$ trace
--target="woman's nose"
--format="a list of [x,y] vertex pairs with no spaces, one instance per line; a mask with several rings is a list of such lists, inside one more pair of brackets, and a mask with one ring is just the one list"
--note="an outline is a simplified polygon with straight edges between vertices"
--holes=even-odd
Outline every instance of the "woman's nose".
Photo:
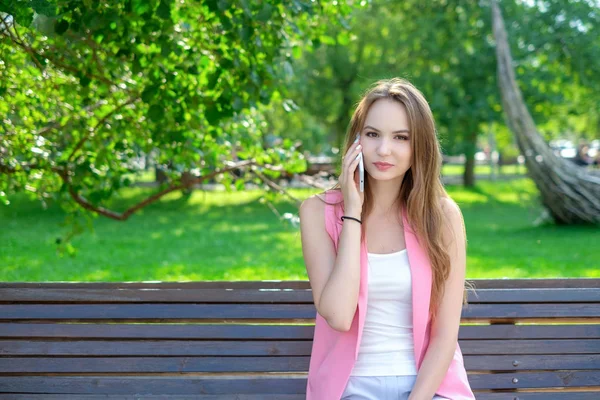
[[388,140],[383,139],[385,140],[381,140],[377,147],[377,151],[378,155],[382,156],[387,155],[390,153],[390,147],[387,141]]

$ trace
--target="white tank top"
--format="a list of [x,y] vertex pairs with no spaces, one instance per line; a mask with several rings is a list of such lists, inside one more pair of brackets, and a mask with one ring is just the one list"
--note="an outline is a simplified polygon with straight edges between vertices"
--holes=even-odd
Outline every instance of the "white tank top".
[[368,299],[365,323],[357,359],[351,374],[353,376],[376,376],[417,375],[416,365],[414,355],[412,312],[412,290],[410,266],[406,249],[395,253],[383,254],[368,253],[369,268],[368,291]]

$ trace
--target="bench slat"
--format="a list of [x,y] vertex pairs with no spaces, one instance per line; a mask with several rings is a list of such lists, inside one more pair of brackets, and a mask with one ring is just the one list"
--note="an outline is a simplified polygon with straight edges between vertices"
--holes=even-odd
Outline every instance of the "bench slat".
[[123,289],[181,289],[185,290],[194,289],[200,290],[215,289],[311,289],[308,280],[286,281],[276,281],[192,281],[186,282],[160,281],[138,282],[0,282],[0,288],[47,288],[70,289],[108,289],[112,290]]
[[308,372],[309,356],[299,356],[297,357],[63,357],[53,357],[49,358],[35,357],[20,358],[16,357],[0,357],[0,373],[10,372],[15,373],[151,373],[208,372]]
[[600,288],[600,279],[596,278],[552,278],[548,279],[542,278],[524,278],[520,279],[467,279],[475,285],[475,289],[512,288],[516,289],[525,288]]
[[[53,393],[63,393],[68,387],[68,393],[95,394],[101,393],[112,394],[204,394],[225,394],[229,393],[244,394],[301,394],[305,392],[306,378],[294,378],[280,377],[263,378],[241,377],[237,379],[208,377],[171,377],[153,376],[143,377],[69,376],[24,376],[4,377],[0,376],[0,385],[4,392]],[[469,380],[473,390],[543,388],[576,388],[595,387],[598,383],[596,371],[554,371],[552,372],[530,372],[483,374],[469,374]]]
[[87,289],[31,288],[20,288],[12,289],[0,289],[0,299],[4,302],[21,302],[42,303],[46,302],[131,303],[157,302],[162,303],[304,303],[309,304],[313,303],[312,291],[307,289],[205,289],[201,290],[187,289],[163,289],[158,290],[142,289]]
[[522,355],[516,354],[511,356],[503,355],[464,355],[465,368],[469,371],[486,371],[490,370],[499,371],[528,370],[600,370],[600,354],[554,355]]
[[[305,394],[264,394],[252,395],[254,394],[204,395],[199,394],[191,395],[178,395],[174,394],[166,395],[149,395],[147,394],[142,397],[138,395],[110,395],[62,394],[0,394],[0,400],[195,400],[199,399],[206,400],[306,400]],[[587,400],[587,398],[582,398],[579,400]]]
[[[87,355],[102,356],[241,356],[310,356],[312,341],[250,340],[245,341],[235,340],[198,340],[190,341],[172,340],[164,341],[150,340],[120,341],[94,340],[60,341],[38,340],[0,340],[0,355],[26,356],[44,355],[61,356],[83,356]],[[600,354],[600,339],[562,339],[560,340],[458,340],[463,355],[478,355],[567,354]]]
[[[308,372],[309,356],[247,357],[189,357],[39,357],[0,357],[0,373],[165,373],[192,372]],[[582,355],[517,355],[511,356],[465,355],[465,366],[468,371],[558,370],[600,370],[600,355]]]
[[558,318],[596,318],[600,317],[600,304],[577,303],[561,304],[546,303],[548,304],[471,304],[463,307],[462,318],[465,320],[475,320],[479,319],[488,320],[508,320],[523,321],[529,319]]
[[[588,392],[578,391],[562,391],[560,392],[516,392],[494,393],[480,393],[476,392],[477,400],[512,400],[516,399],[523,400],[598,400],[599,391]],[[197,394],[193,396],[187,395],[175,395],[144,395],[143,400],[192,400],[196,399],[209,400],[305,400],[305,394],[294,394],[288,395],[284,394],[266,395],[268,394],[250,395],[201,395]],[[0,400],[141,400],[140,395],[92,395],[78,394],[74,395],[64,394],[0,394]]]
[[[38,287],[51,288],[84,288],[112,289],[127,288],[131,289],[140,288],[150,288],[209,289],[236,288],[249,289],[271,288],[310,289],[308,280],[266,280],[262,281],[209,281],[175,282],[150,281],[144,282],[0,282],[0,288],[34,288]],[[522,279],[467,279],[473,283],[476,289],[504,288],[600,288],[600,278],[554,278],[548,279],[524,278]]]
[[549,355],[554,354],[558,355],[563,354],[600,354],[600,340],[594,339],[586,340],[579,339],[575,340],[567,339],[559,340],[459,340],[459,342],[463,355],[473,355],[477,354],[486,355],[517,355],[530,354]]
[[599,391],[592,391],[588,392],[582,391],[576,391],[546,392],[523,392],[501,393],[477,393],[477,400],[598,400],[599,395]]
[[468,302],[473,304],[482,303],[526,303],[530,304],[541,303],[600,303],[600,288],[559,288],[539,289],[527,288],[525,289],[482,289],[475,292],[469,291]]
[[[163,288],[159,290],[141,289],[112,289],[50,288],[0,288],[0,298],[3,303],[12,302],[19,302],[42,303],[46,302],[129,303],[155,302],[166,303],[304,303],[313,304],[312,291],[307,289],[205,289],[201,290],[187,289]],[[480,289],[475,293],[469,291],[468,302],[473,303],[550,303],[554,302],[571,303],[600,302],[600,288],[551,288],[549,289]]]
[[151,356],[159,357],[164,356],[304,356],[309,356],[312,344],[311,340],[301,341],[181,341],[176,340],[162,341],[145,340],[133,341],[53,341],[1,340],[0,345],[0,354],[7,355],[33,356],[37,355],[58,356]]
[[[105,319],[146,320],[185,320],[208,319],[315,319],[316,310],[313,304],[150,304],[1,304],[0,309],[0,320],[101,320]],[[463,308],[462,318],[466,320],[489,320],[502,319],[519,320],[551,318],[600,318],[600,304],[574,303],[572,304],[472,304]]]
[[173,320],[182,319],[186,320],[203,319],[315,319],[316,310],[313,304],[251,304],[247,305],[241,304],[94,304],[87,305],[83,304],[31,304],[9,304],[0,306],[0,320],[25,320],[30,319],[53,320],[77,319],[84,320],[120,319],[133,320]]
[[[77,324],[55,323],[0,323],[0,338],[20,338],[24,337],[41,338],[92,338],[123,339],[127,338],[150,339],[267,339],[312,340],[314,333],[314,325],[255,325],[233,324],[189,324],[185,325],[163,324],[126,324],[85,323]],[[600,338],[600,324],[594,325],[523,325],[500,324],[496,325],[462,325],[459,332],[459,339],[589,339]]]
[[600,338],[600,324],[593,325],[589,324],[581,325],[524,325],[499,324],[495,325],[461,325],[459,332],[459,339],[479,339],[483,340],[488,339],[589,339]]
[[534,388],[585,387],[592,387],[598,385],[598,371],[553,371],[551,372],[530,372],[483,374],[469,374],[469,379],[472,389],[511,389]]
[[91,394],[136,394],[140,395],[153,394],[185,394],[189,395],[210,394],[304,394],[306,389],[306,378],[274,378],[270,379],[242,377],[238,379],[229,379],[194,377],[162,377],[158,376],[142,377],[116,377],[92,376],[70,377],[54,376],[50,377],[42,376],[31,377],[27,376],[4,377],[0,376],[0,386],[4,392],[52,393]]
[[[255,325],[233,324],[188,324],[184,325],[166,324],[107,324],[101,323],[95,324],[91,323],[75,324],[53,323],[0,323],[0,338],[18,338],[25,337],[48,338],[89,338],[124,339],[129,338],[138,339],[267,339],[312,340],[314,335],[314,325]],[[600,324],[597,332],[600,336]]]

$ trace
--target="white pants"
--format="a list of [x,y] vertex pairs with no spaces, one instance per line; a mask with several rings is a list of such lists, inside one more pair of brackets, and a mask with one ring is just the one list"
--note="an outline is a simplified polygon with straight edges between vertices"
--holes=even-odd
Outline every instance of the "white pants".
[[[411,375],[404,376],[351,376],[343,393],[341,400],[407,400],[416,381],[417,376]],[[448,400],[441,396],[435,395],[432,400]]]

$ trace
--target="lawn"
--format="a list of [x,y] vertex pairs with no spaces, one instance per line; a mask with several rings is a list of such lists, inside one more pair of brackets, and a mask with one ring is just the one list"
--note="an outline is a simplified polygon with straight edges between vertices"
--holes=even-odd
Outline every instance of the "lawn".
[[[44,211],[39,204],[20,195],[11,197],[11,206],[0,208],[2,227],[0,231],[0,281],[138,281],[306,279],[298,228],[287,222],[281,222],[266,205],[259,202],[260,193],[256,191],[236,192],[195,192],[187,198],[175,193],[148,207],[125,222],[117,222],[103,217],[95,219],[93,232],[86,231],[72,241],[78,252],[74,257],[57,255],[55,240],[64,233],[60,224],[64,218],[62,211],[53,205]],[[481,182],[472,190],[452,186],[447,189],[463,210],[468,234],[468,256],[467,277],[474,278],[529,277],[600,277],[597,245],[600,241],[600,230],[596,227],[566,226],[533,226],[540,213],[535,187],[528,178],[506,182]],[[124,191],[114,207],[121,210],[146,194],[151,189],[135,188]],[[297,212],[292,204],[283,201],[277,204],[279,212]],[[291,190],[299,198],[306,198],[316,190]]]
[[[526,171],[524,166],[520,166],[516,164],[511,165],[505,165],[500,168],[500,175],[524,175]],[[447,164],[442,167],[442,176],[451,176],[462,175],[464,172],[464,165]],[[475,165],[475,175],[488,176],[491,174],[491,169],[490,165],[485,164],[481,165]]]

